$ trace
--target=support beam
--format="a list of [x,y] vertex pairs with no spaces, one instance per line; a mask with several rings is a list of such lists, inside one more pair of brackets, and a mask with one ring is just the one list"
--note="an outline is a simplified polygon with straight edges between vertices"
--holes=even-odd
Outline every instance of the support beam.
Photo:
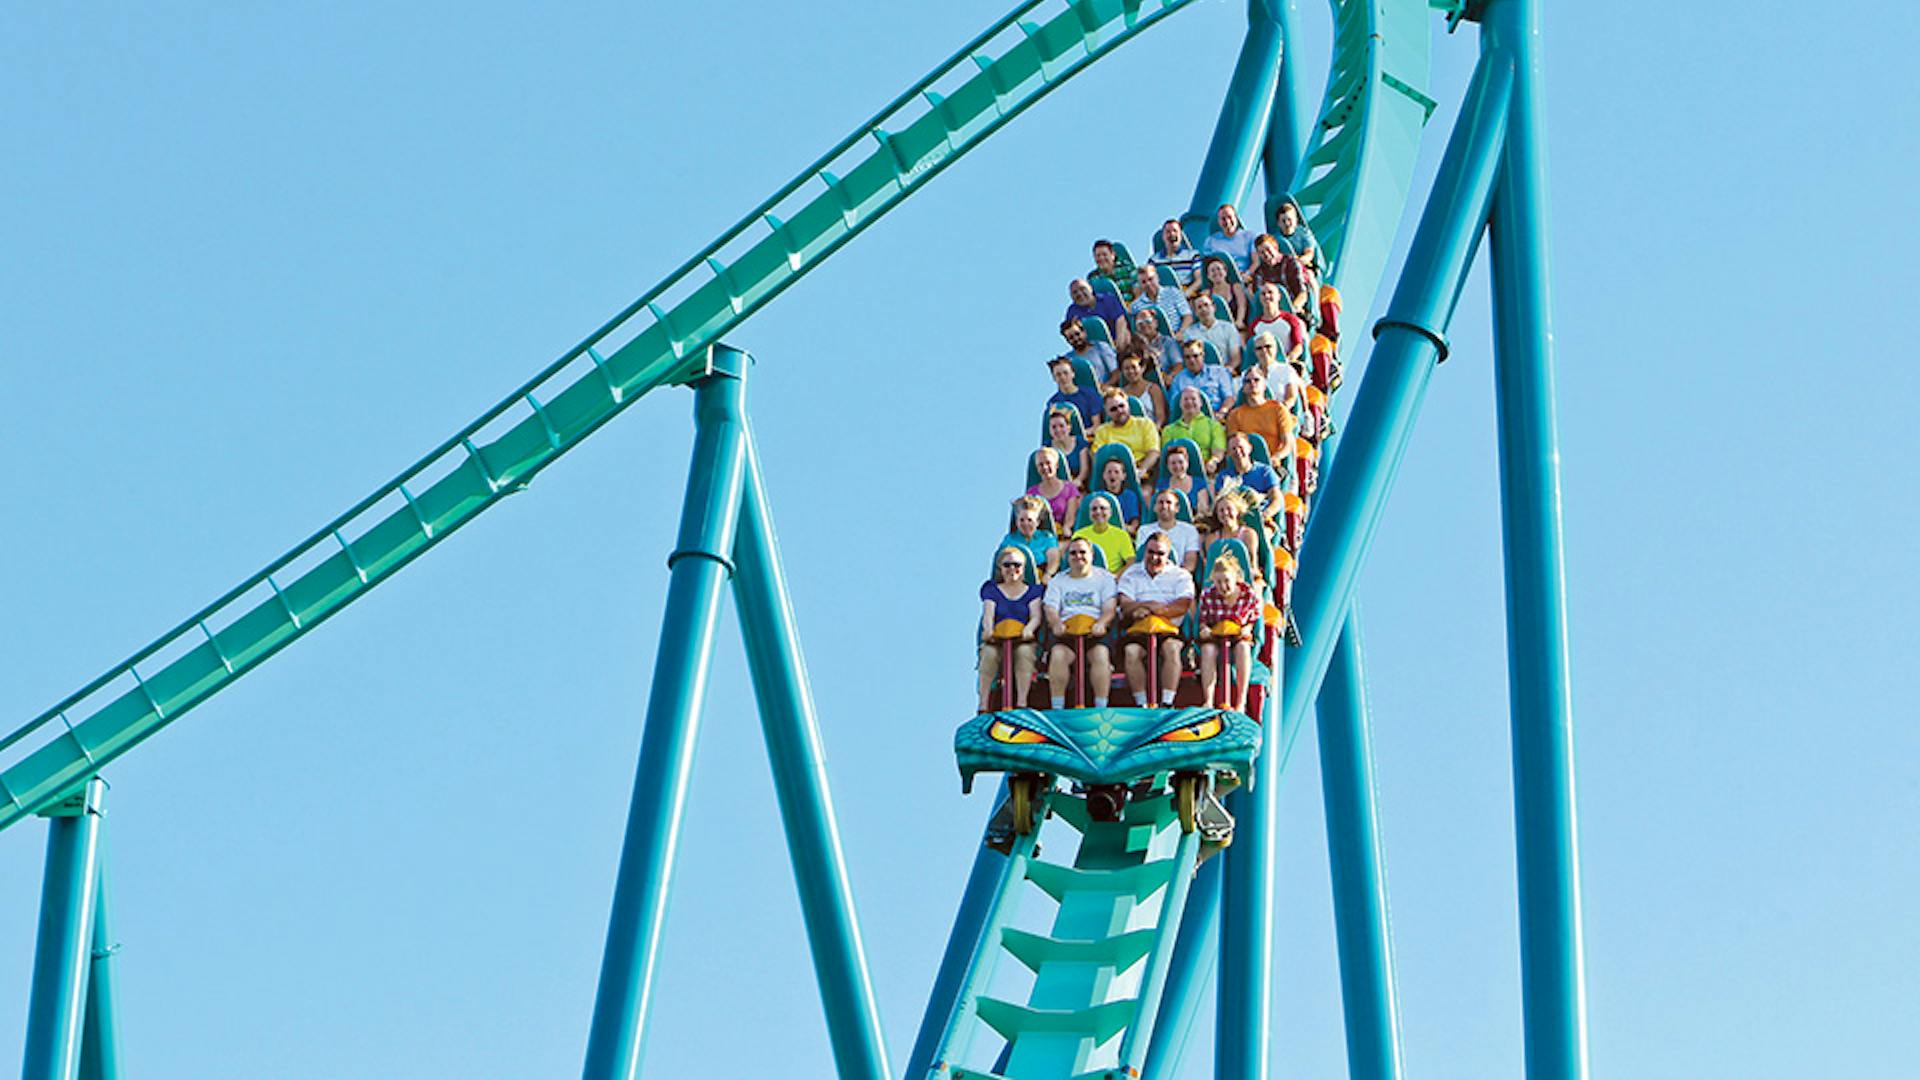
[[730,562],[745,473],[744,379],[749,356],[718,345],[712,351],[713,371],[696,382],[696,435],[676,549],[669,559],[671,578],[616,885],[583,1074],[586,1080],[630,1080],[638,1074],[652,980],[665,914],[723,588],[732,568]]
[[1541,118],[1538,14],[1534,0],[1490,0],[1483,16],[1482,49],[1515,70],[1513,103],[1491,220],[1495,365],[1501,478],[1526,1069],[1529,1080],[1585,1080],[1588,1066],[1565,587],[1550,314],[1545,171]]
[[[957,1001],[970,961],[979,944],[994,897],[1000,892],[1008,868],[1009,857],[986,845],[985,829],[968,877],[956,916],[905,1071],[901,1074],[904,1080],[918,1080],[926,1075]],[[1009,796],[1004,781],[989,810],[988,825],[1001,802]]]
[[889,1075],[883,1037],[829,791],[824,751],[758,462],[749,435],[745,484],[734,553],[736,568],[735,599],[818,982],[839,1077],[855,1080],[884,1080]]
[[1265,230],[1271,232],[1276,229],[1276,212],[1283,197],[1289,194],[1299,174],[1299,166],[1307,141],[1303,119],[1303,65],[1291,61],[1290,50],[1295,38],[1293,30],[1295,0],[1268,0],[1269,19],[1278,25],[1281,43],[1281,61],[1276,88],[1272,98],[1262,154],[1262,175],[1266,196],[1262,217]]
[[1143,1076],[1151,1078],[1178,1076],[1204,990],[1210,981],[1218,954],[1218,941],[1224,860],[1217,855],[1202,865],[1190,890],[1178,935]]
[[1280,731],[1294,730],[1319,689],[1400,462],[1404,456],[1432,371],[1445,356],[1445,332],[1483,230],[1502,148],[1512,81],[1511,69],[1482,54],[1387,314],[1375,327],[1376,344],[1349,414],[1340,450],[1323,479],[1304,544],[1293,604],[1303,643],[1285,654],[1287,694]]
[[96,776],[88,781],[81,794],[50,816],[39,925],[31,987],[22,1080],[75,1080],[82,1054],[85,1011],[99,876],[99,844],[106,783]]
[[1274,865],[1276,860],[1279,774],[1285,747],[1276,726],[1285,696],[1277,664],[1274,683],[1263,692],[1257,714],[1264,724],[1263,740],[1248,787],[1234,794],[1232,807],[1236,820],[1234,842],[1221,857],[1225,860],[1216,1013],[1215,1080],[1266,1080],[1271,1056],[1272,965],[1275,915]]
[[1401,1073],[1397,1009],[1382,857],[1374,808],[1371,746],[1357,606],[1349,611],[1316,703],[1318,739],[1350,1080],[1399,1080]]
[[113,939],[109,914],[108,862],[103,837],[98,865],[97,893],[92,924],[89,974],[86,1001],[82,1052],[78,1074],[79,1080],[117,1080],[120,1074],[117,1016],[113,986],[113,958],[120,946]]
[[1248,0],[1248,31],[1240,50],[1189,211],[1181,219],[1192,243],[1198,248],[1213,227],[1215,210],[1222,204],[1240,205],[1249,193],[1262,158],[1275,91],[1279,84],[1288,15],[1285,0]]

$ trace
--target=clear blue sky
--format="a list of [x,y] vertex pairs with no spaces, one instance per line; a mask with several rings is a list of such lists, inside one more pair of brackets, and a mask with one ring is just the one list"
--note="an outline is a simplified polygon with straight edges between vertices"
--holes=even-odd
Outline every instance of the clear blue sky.
[[[216,5],[0,12],[0,401],[0,455],[15,468],[0,531],[2,728],[25,720],[307,535],[576,341],[1002,11],[998,5],[821,3],[743,6],[330,5],[324,12]],[[1546,26],[1557,341],[1594,1067],[1598,1076],[1779,1078],[1904,1075],[1920,959],[1916,711],[1908,688],[1916,601],[1911,264],[1920,233],[1910,196],[1920,142],[1906,107],[1916,16],[1902,4],[1818,20],[1796,5],[1708,3],[1639,18],[1609,5],[1550,5]],[[689,443],[686,393],[648,398],[517,498],[111,770],[111,835],[125,1050],[136,1075],[159,1078],[572,1076],[582,1051]],[[754,411],[813,673],[847,853],[894,1060],[909,1047],[987,802],[958,795],[948,739],[971,705],[971,664],[958,642],[1030,436],[1064,288],[1096,234],[1138,242],[1186,201],[1239,37],[1241,4],[1209,1],[1179,16],[1035,109],[749,323],[735,339],[758,354]],[[1495,459],[1484,277],[1470,287],[1362,586],[1393,923],[1411,1074],[1462,1079],[1519,1075],[1519,1010]],[[722,645],[652,1021],[652,1077],[828,1076],[832,1070],[738,646]],[[1284,783],[1276,1060],[1293,1077],[1341,1075],[1340,1015],[1312,733]],[[0,1056],[20,1046],[44,829],[31,823],[0,834]],[[1467,32],[1437,42],[1425,186],[1475,51]],[[1326,12],[1304,4],[1302,63],[1324,65]]]

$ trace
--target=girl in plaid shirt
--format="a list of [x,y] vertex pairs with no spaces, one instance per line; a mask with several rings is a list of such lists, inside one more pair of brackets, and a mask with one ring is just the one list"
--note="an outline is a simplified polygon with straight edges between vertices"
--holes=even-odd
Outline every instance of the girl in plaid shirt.
[[[1245,712],[1250,678],[1253,631],[1260,625],[1263,607],[1257,590],[1246,582],[1244,570],[1236,556],[1223,553],[1214,561],[1208,586],[1200,594],[1198,603],[1199,639],[1201,643],[1200,672],[1205,699],[1210,705],[1217,701],[1215,694],[1223,645],[1230,650],[1234,669],[1227,707],[1239,712]],[[1229,639],[1216,635],[1215,628],[1228,621],[1238,624],[1238,634]]]

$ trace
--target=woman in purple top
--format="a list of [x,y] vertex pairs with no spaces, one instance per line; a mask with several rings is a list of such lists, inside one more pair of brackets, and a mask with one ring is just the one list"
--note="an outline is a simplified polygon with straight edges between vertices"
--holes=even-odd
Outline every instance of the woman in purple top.
[[1002,640],[995,634],[999,623],[1010,620],[1020,623],[1020,633],[1013,650],[1013,684],[1017,704],[1024,705],[1026,689],[1031,686],[1035,669],[1035,640],[1043,610],[1044,587],[1031,582],[1027,575],[1027,554],[1018,547],[1009,545],[1001,548],[996,557],[994,579],[983,584],[980,590],[982,609],[979,658],[979,712],[986,713],[995,710],[993,688],[1001,666]]
[[1045,499],[1056,522],[1071,522],[1081,495],[1080,489],[1071,482],[1059,476],[1058,453],[1051,448],[1043,448],[1034,452],[1032,460],[1034,472],[1039,478],[1037,483],[1027,489],[1027,493]]

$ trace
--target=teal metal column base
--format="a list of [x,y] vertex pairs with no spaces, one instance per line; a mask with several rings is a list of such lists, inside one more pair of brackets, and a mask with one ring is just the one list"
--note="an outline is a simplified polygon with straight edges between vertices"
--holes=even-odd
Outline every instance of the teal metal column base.
[[89,780],[81,793],[57,807],[50,817],[39,926],[32,977],[22,1080],[75,1080],[80,1064],[85,1027],[85,1008],[95,927],[102,809],[107,785],[98,776]]
[[697,430],[676,548],[669,560],[671,579],[614,896],[583,1074],[586,1080],[630,1080],[638,1074],[651,987],[691,769],[723,587],[731,571],[730,561],[745,475],[744,376],[750,358],[735,349],[715,347],[711,373],[695,382]]

